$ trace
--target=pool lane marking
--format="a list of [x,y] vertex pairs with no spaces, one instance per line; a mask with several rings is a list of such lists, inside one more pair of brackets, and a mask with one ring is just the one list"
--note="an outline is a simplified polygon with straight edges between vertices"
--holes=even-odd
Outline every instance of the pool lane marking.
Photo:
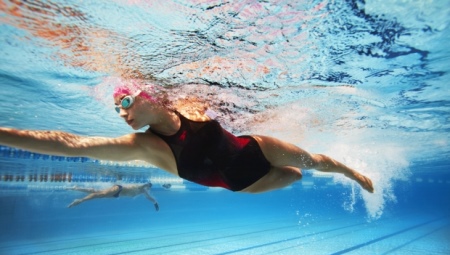
[[370,241],[359,244],[343,250],[330,254],[332,255],[338,255],[347,253],[369,245],[383,240],[394,236],[420,227],[431,223],[434,222],[447,218],[446,216],[442,217],[441,217],[424,222],[395,232],[372,240]]

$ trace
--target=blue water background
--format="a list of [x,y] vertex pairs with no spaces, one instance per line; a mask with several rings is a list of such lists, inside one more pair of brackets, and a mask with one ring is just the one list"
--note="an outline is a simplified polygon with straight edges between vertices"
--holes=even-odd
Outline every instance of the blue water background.
[[[207,190],[148,167],[107,162],[74,162],[64,159],[35,157],[2,146],[0,161],[0,238],[3,247],[17,247],[18,254],[22,244],[40,244],[83,236],[111,237],[114,233],[197,229],[234,222],[241,225],[284,220],[303,233],[316,223],[331,219],[343,219],[341,223],[357,220],[385,229],[382,221],[416,215],[413,227],[434,218],[443,217],[447,223],[422,251],[448,251],[450,184],[450,104],[449,73],[450,7],[448,1],[248,1],[225,2],[169,1],[97,1],[93,2],[49,1],[17,4],[13,1],[2,1],[0,5],[0,96],[0,126],[30,129],[48,129],[72,132],[82,135],[117,136],[132,132],[114,111],[110,95],[111,87],[105,78],[115,76],[155,78],[180,89],[180,93],[198,96],[209,95],[220,116],[223,125],[236,133],[254,133],[270,135],[289,141],[310,151],[329,155],[359,170],[374,179],[376,194],[369,195],[344,178],[305,172],[303,180],[288,189],[257,195],[240,194],[214,189]],[[71,209],[65,207],[83,194],[65,190],[72,185],[103,187],[111,186],[115,181],[126,183],[153,181],[155,185],[152,191],[160,203],[161,211],[157,212],[144,197],[91,201]],[[29,181],[29,175],[50,175],[70,173],[83,179],[78,182]],[[160,186],[167,181],[176,187],[167,191]],[[4,179],[8,175],[25,177],[24,181]],[[178,230],[167,233],[168,239],[177,239]],[[386,233],[396,233],[408,227],[400,227]],[[367,240],[375,240],[379,236],[374,232]],[[345,239],[359,238],[356,234]]]

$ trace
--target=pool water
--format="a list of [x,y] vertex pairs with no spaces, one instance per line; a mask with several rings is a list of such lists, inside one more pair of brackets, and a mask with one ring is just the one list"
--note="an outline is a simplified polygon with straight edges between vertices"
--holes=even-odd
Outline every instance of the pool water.
[[[410,181],[397,184],[394,192],[398,195],[396,203],[388,206],[377,220],[369,220],[362,201],[356,201],[351,211],[344,209],[342,204],[349,190],[340,185],[331,185],[331,180],[318,180],[311,176],[305,176],[304,180],[290,188],[258,195],[238,194],[223,190],[205,190],[194,184],[175,183],[172,190],[165,190],[159,183],[171,182],[171,178],[154,173],[151,178],[154,184],[151,192],[160,202],[160,211],[156,212],[152,204],[143,197],[108,199],[87,202],[74,208],[65,208],[73,200],[81,195],[63,188],[73,185],[95,186],[103,182],[94,180],[99,177],[86,173],[73,177],[71,182],[53,181],[35,181],[3,181],[1,202],[2,212],[1,254],[408,254],[447,254],[450,249],[448,239],[450,231],[449,205],[441,198],[450,192],[448,183],[440,183],[438,179],[433,182],[425,176],[413,176]],[[65,163],[69,167],[83,168],[83,163]],[[136,174],[132,180],[141,180]],[[177,189],[177,185],[187,187]]]
[[[236,193],[216,188],[207,188],[181,179],[142,162],[111,162],[37,154],[0,145],[0,254],[450,254],[450,128],[449,73],[450,5],[448,1],[368,1],[172,1],[60,1],[0,1],[0,126],[28,129],[57,130],[83,135],[120,136],[133,131],[115,114],[110,85],[120,77],[159,81],[181,96],[190,95],[208,100],[223,126],[237,134],[251,133],[269,135],[291,142],[311,152],[326,154],[362,172],[374,181],[375,193],[369,194],[342,176],[305,171],[302,180],[284,189],[256,195]],[[151,194],[159,201],[159,212],[144,196],[92,200],[72,208],[66,208],[73,200],[83,197],[84,193],[70,190],[73,186],[100,189],[117,184],[125,185],[152,182]]]

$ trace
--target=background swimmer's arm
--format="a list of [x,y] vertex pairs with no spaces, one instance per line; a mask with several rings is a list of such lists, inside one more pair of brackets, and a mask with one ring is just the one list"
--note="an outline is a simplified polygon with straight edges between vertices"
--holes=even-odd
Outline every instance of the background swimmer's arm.
[[137,141],[138,134],[131,134],[116,138],[96,137],[88,137],[80,136],[69,133],[58,131],[42,131],[20,130],[8,128],[0,128],[0,144],[39,153],[64,156],[83,156],[97,159],[106,160],[126,161],[127,160],[141,159],[144,151]]
[[154,204],[156,212],[157,211],[159,211],[159,206],[155,198],[154,198],[146,191],[144,191],[144,194],[148,200],[149,200]]

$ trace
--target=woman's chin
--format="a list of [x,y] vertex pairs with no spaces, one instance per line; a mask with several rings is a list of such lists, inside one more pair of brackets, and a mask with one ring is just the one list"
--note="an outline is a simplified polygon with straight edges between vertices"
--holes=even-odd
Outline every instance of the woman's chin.
[[138,130],[144,127],[143,125],[137,125],[134,123],[131,124],[133,125],[130,125],[133,130]]

